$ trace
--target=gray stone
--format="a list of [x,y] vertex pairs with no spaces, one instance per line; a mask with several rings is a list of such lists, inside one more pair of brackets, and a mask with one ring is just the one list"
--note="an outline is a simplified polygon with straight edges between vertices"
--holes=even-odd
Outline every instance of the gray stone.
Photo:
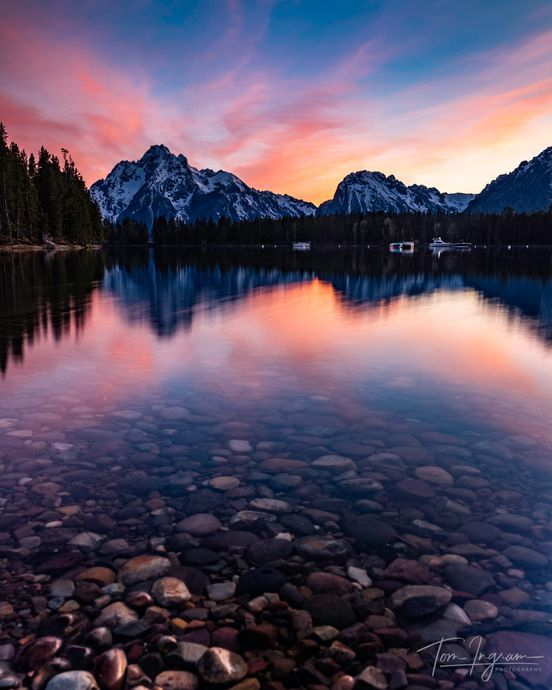
[[442,587],[427,585],[409,585],[396,590],[391,597],[391,606],[401,615],[407,618],[417,618],[432,614],[436,612],[448,604],[452,597],[451,591]]
[[154,582],[151,593],[155,600],[162,606],[178,606],[183,604],[191,598],[191,594],[184,582],[174,577],[164,577]]
[[239,655],[229,650],[219,647],[210,647],[201,658],[197,666],[199,674],[204,681],[217,685],[241,681],[247,674],[248,670],[248,666],[245,660]]
[[88,672],[80,670],[74,671],[67,671],[59,674],[50,679],[46,687],[46,690],[98,690],[98,685],[93,675]]

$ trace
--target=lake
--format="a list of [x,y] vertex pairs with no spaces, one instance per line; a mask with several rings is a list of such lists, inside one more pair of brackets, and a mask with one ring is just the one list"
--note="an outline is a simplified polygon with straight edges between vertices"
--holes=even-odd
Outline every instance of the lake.
[[[505,689],[513,679],[532,687],[551,687],[552,527],[552,251],[480,248],[467,253],[392,255],[380,250],[297,252],[284,250],[126,251],[0,255],[0,663],[12,663],[16,679],[50,661],[67,644],[72,668],[90,668],[96,656],[108,647],[124,648],[136,678],[195,667],[176,644],[182,642],[233,650],[236,672],[216,681],[203,669],[203,682],[230,683],[249,675],[274,688],[320,686],[349,690],[356,673],[374,663],[363,687],[434,687],[431,683]],[[526,665],[493,668],[486,680],[482,664],[468,675],[477,635],[487,653],[522,653]],[[457,663],[447,666],[431,644],[443,638],[462,637],[446,647]],[[53,640],[38,656],[32,635]],[[107,629],[108,643],[100,643],[92,628]]]

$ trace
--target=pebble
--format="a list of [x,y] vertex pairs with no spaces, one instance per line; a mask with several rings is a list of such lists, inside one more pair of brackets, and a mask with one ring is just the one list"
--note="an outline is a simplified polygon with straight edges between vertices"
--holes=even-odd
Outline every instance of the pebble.
[[224,582],[214,583],[207,586],[207,593],[210,599],[217,602],[224,601],[233,597],[236,592],[236,583],[229,581]]
[[161,690],[196,690],[198,686],[198,677],[192,673],[185,671],[168,670],[170,671],[163,671],[156,676],[154,681],[155,687],[161,688]]
[[428,585],[409,585],[396,590],[391,597],[391,606],[401,615],[407,618],[418,618],[432,614],[449,604],[452,597],[451,591],[446,588]]
[[198,672],[202,679],[207,682],[216,685],[221,685],[242,680],[247,675],[248,667],[244,659],[239,655],[229,650],[219,647],[210,647],[203,655],[197,665]]
[[197,513],[181,520],[176,526],[179,531],[185,532],[195,537],[205,537],[217,531],[221,528],[221,523],[216,517],[208,513]]
[[147,555],[141,555],[128,560],[119,571],[118,578],[121,583],[126,586],[132,585],[142,581],[155,579],[165,574],[171,567],[170,561],[166,558],[161,556]]
[[185,583],[174,577],[164,577],[155,581],[151,589],[151,593],[156,602],[162,606],[180,606],[188,601],[192,596]]
[[86,671],[77,670],[73,671],[67,671],[54,676],[49,681],[46,686],[46,690],[99,690],[98,685],[93,675]]

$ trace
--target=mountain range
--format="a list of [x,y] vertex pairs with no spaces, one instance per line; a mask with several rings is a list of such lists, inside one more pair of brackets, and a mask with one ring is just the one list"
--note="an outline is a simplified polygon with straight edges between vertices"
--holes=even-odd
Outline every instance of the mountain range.
[[189,224],[201,219],[219,220],[223,216],[233,221],[304,216],[377,212],[400,213],[414,212],[423,213],[501,212],[509,207],[519,212],[546,210],[552,203],[552,146],[528,162],[524,161],[511,173],[500,175],[478,194],[444,193],[435,188],[415,184],[408,186],[393,176],[374,171],[361,171],[350,173],[338,184],[334,197],[319,206],[284,194],[256,190],[231,173],[220,170],[198,169],[191,166],[185,156],[173,154],[166,146],[157,145],[149,148],[137,162],[119,162],[108,175],[91,186],[90,193],[99,206],[103,219],[117,224],[129,219],[146,224],[150,230],[156,217],[176,218]]

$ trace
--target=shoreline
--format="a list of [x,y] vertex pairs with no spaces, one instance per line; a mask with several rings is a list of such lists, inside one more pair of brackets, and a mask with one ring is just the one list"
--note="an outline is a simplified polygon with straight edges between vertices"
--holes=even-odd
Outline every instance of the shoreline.
[[[146,244],[96,244],[87,246],[68,244],[0,244],[0,254],[29,253],[54,253],[63,252],[125,250],[129,249],[150,250],[165,248],[213,250],[221,249],[228,250],[244,249],[249,250],[289,250],[301,254],[320,251],[357,249],[355,250],[380,250],[389,252],[387,244],[323,244],[314,245],[308,250],[296,250],[289,244],[242,244],[236,243],[206,244],[182,244],[176,243]],[[551,248],[552,244],[535,244],[531,245],[519,244],[474,244],[472,249],[506,249],[510,250],[525,249],[533,250]],[[417,251],[424,249],[430,251],[427,244],[416,246]]]
[[100,244],[87,246],[67,244],[28,244],[21,243],[17,244],[0,244],[0,253],[15,253],[38,252],[45,252],[52,253],[72,251],[95,250],[93,251],[102,250],[104,247]]

